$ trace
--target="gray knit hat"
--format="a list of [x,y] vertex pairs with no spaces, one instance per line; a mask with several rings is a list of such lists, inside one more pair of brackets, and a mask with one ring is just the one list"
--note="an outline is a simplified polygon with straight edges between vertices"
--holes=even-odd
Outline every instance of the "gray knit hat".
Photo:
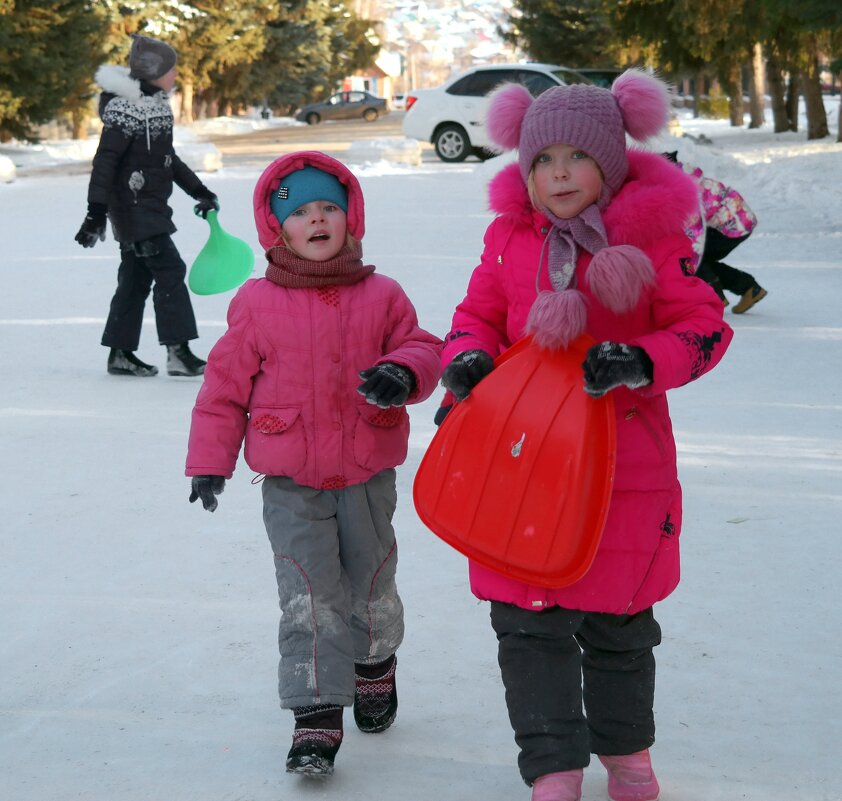
[[132,34],[132,44],[129,59],[130,76],[137,79],[149,81],[154,81],[166,74],[177,64],[177,53],[170,45],[162,41],[138,34]]

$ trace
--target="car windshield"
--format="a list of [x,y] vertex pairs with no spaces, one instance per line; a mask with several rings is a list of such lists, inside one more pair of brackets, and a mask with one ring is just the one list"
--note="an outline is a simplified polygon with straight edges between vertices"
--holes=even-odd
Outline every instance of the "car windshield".
[[563,69],[558,69],[552,70],[553,75],[566,84],[577,84],[581,83],[586,84],[590,84],[593,82],[583,75],[575,71],[561,68]]

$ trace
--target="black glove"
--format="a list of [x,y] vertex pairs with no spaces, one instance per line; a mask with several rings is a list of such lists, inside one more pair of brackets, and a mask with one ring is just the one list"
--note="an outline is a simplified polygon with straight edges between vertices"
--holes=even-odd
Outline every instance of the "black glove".
[[78,232],[75,237],[75,241],[86,248],[93,248],[98,241],[105,241],[106,219],[106,207],[101,204],[89,204],[88,212]]
[[217,508],[218,503],[215,496],[220,494],[224,491],[225,479],[223,476],[215,475],[198,475],[192,477],[191,486],[191,493],[189,497],[189,502],[192,503],[200,499],[205,510],[212,512]]
[[457,355],[444,370],[441,382],[444,387],[452,392],[457,399],[461,401],[465,399],[473,388],[493,369],[493,359],[489,354],[482,350],[477,349],[463,352]]
[[387,362],[360,372],[359,376],[364,380],[357,389],[358,393],[365,396],[367,402],[382,408],[399,407],[404,405],[415,388],[415,379],[413,373],[407,368],[391,362]]
[[642,348],[614,342],[604,342],[590,348],[582,365],[584,372],[585,390],[591,397],[600,397],[610,390],[621,385],[634,389],[650,384],[653,379],[653,362]]
[[198,201],[194,206],[194,213],[206,220],[208,212],[212,210],[219,211],[220,207],[217,195],[216,195],[205,187],[203,187],[192,195]]

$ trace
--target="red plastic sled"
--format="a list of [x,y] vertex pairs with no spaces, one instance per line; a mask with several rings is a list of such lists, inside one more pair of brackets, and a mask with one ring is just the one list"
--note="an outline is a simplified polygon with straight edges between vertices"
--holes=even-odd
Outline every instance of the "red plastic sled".
[[583,335],[564,350],[553,352],[541,350],[528,337],[516,343],[495,361],[495,368],[473,391],[465,401],[455,404],[432,440],[414,479],[414,503],[421,520],[439,537],[466,556],[491,569],[521,581],[548,588],[560,588],[574,583],[590,569],[601,539],[613,485],[616,449],[616,425],[611,394],[595,400],[584,392],[581,363],[593,341]]

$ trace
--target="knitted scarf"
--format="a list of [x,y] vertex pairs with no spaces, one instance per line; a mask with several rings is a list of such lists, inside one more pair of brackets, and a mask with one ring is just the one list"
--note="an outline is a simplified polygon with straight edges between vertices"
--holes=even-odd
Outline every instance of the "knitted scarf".
[[283,245],[276,245],[266,250],[267,265],[266,278],[279,285],[292,288],[306,288],[341,285],[348,285],[358,282],[375,271],[375,266],[362,264],[362,248],[359,242],[351,246],[346,246],[334,257],[325,261],[313,261],[301,258]]
[[573,276],[580,248],[594,255],[600,250],[608,246],[607,236],[600,212],[596,204],[591,204],[578,215],[569,219],[558,218],[548,210],[542,210],[553,226],[548,237],[549,244],[548,263],[549,276],[554,290],[559,291],[569,288]]
[[525,329],[539,346],[550,349],[564,348],[585,331],[587,324],[587,304],[584,296],[575,286],[574,279],[579,250],[583,249],[593,255],[587,274],[590,289],[596,300],[616,314],[626,313],[637,304],[645,288],[655,283],[655,271],[647,254],[632,245],[609,245],[600,210],[597,204],[592,204],[575,217],[561,220],[547,210],[541,209],[553,225],[542,247],[536,279],[537,289],[544,260],[544,252],[548,249],[547,264],[553,291],[540,291],[528,314]]

